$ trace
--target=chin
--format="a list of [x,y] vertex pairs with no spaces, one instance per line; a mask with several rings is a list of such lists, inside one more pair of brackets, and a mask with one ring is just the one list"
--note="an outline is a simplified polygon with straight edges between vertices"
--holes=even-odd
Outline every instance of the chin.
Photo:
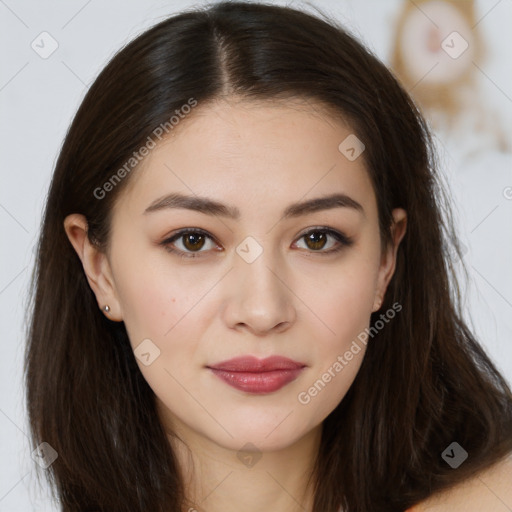
[[[285,449],[299,440],[307,434],[312,428],[305,422],[301,422],[296,416],[296,410],[290,414],[291,409],[277,419],[273,416],[262,414],[245,415],[239,418],[232,417],[227,429],[233,437],[231,437],[223,431],[220,435],[216,430],[214,441],[218,444],[233,450],[239,450],[249,442],[262,452],[277,451]],[[212,435],[213,431],[208,433]]]

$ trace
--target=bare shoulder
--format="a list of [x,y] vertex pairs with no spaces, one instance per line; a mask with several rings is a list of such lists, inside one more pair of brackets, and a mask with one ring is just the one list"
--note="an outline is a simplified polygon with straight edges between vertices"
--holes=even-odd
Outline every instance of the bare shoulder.
[[469,480],[464,482],[449,490],[432,496],[419,505],[418,511],[425,512],[480,512],[484,511],[501,512],[512,512],[512,453],[507,458],[503,460]]

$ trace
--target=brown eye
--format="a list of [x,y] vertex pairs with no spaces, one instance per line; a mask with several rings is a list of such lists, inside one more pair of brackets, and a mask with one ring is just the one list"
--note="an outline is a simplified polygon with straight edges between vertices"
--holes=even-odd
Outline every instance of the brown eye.
[[[305,240],[306,249],[308,249],[312,252],[317,252],[320,254],[328,254],[340,251],[340,250],[353,244],[353,240],[341,233],[330,228],[324,228],[318,227],[302,235],[299,240]],[[326,249],[325,249],[329,242],[329,238],[334,239],[334,242]]]
[[322,249],[325,245],[327,240],[327,236],[323,232],[315,231],[303,236],[309,248],[316,251]]
[[[168,252],[175,253],[184,258],[194,258],[202,256],[202,253],[208,253],[210,249],[215,249],[214,238],[203,230],[187,228],[177,232],[172,236],[161,243]],[[330,228],[317,227],[302,235],[299,240],[304,239],[306,245],[305,249],[310,252],[326,255],[337,252],[353,244],[353,240],[345,235],[337,231]],[[203,249],[208,240],[212,241],[212,246],[204,250]],[[326,249],[329,244],[329,238],[335,241]],[[179,245],[177,242],[181,242],[181,248]]]
[[[202,250],[207,240],[214,240],[211,236],[201,230],[193,229],[195,230],[189,229],[185,230],[182,230],[178,232],[171,237],[165,240],[161,243],[168,252],[177,253],[181,256],[187,258],[187,257],[192,258],[200,256],[204,252],[208,252],[208,250]],[[181,244],[177,244],[177,242],[181,242]]]
[[181,235],[183,240],[183,244],[186,249],[191,251],[200,250],[204,245],[205,237],[203,234],[193,233]]

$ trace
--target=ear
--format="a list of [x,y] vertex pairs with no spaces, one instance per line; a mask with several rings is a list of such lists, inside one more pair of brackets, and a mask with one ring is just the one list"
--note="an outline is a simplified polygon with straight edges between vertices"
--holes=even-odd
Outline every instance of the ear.
[[66,217],[64,221],[64,229],[69,240],[73,246],[81,261],[89,284],[95,295],[98,303],[99,309],[103,310],[104,305],[110,306],[110,311],[104,312],[110,320],[119,321],[123,321],[122,313],[116,290],[115,285],[107,255],[99,250],[95,245],[91,243],[87,235],[88,229],[88,225],[85,216],[78,214],[71,214]]
[[380,267],[378,274],[374,305],[373,304],[372,312],[376,311],[381,307],[387,287],[394,273],[396,266],[396,256],[399,245],[406,231],[407,219],[406,211],[400,208],[397,208],[392,211],[393,218],[393,222],[391,227],[392,241],[382,252]]

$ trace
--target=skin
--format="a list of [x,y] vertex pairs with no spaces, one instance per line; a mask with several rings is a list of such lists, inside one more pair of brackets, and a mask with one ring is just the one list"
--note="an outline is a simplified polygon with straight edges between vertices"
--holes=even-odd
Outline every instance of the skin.
[[[334,410],[349,389],[362,363],[366,345],[360,343],[362,349],[307,405],[298,402],[298,393],[307,391],[368,326],[371,313],[378,310],[395,269],[397,248],[406,231],[406,212],[399,208],[393,210],[393,243],[384,249],[380,244],[376,198],[362,156],[350,162],[337,148],[352,131],[349,126],[297,101],[256,103],[231,99],[198,106],[133,172],[113,211],[112,236],[107,254],[99,253],[86,237],[87,225],[84,217],[76,213],[65,218],[64,228],[80,259],[99,306],[110,305],[109,319],[124,322],[134,350],[146,338],[161,352],[148,367],[137,359],[142,374],[156,394],[160,417],[169,432],[169,441],[178,454],[193,509],[212,512],[273,510],[277,512],[312,511],[312,491],[306,484],[320,440],[322,421]],[[256,395],[233,389],[204,366],[245,354],[262,358],[276,353],[307,365],[298,378],[274,393]],[[239,221],[183,209],[165,209],[144,215],[144,211],[154,200],[172,192],[203,196],[240,208]],[[334,208],[281,220],[282,210],[291,203],[335,193],[345,193],[364,207],[364,215],[349,207]],[[201,228],[211,235],[202,245],[182,237],[173,241],[176,250],[201,252],[200,257],[185,259],[157,245],[181,228]],[[303,236],[318,226],[329,227],[354,239],[338,253],[320,254],[339,244],[331,235],[316,245]],[[249,264],[235,250],[250,235],[264,250],[259,257]],[[249,468],[236,454],[247,443],[254,445],[256,463]]]

